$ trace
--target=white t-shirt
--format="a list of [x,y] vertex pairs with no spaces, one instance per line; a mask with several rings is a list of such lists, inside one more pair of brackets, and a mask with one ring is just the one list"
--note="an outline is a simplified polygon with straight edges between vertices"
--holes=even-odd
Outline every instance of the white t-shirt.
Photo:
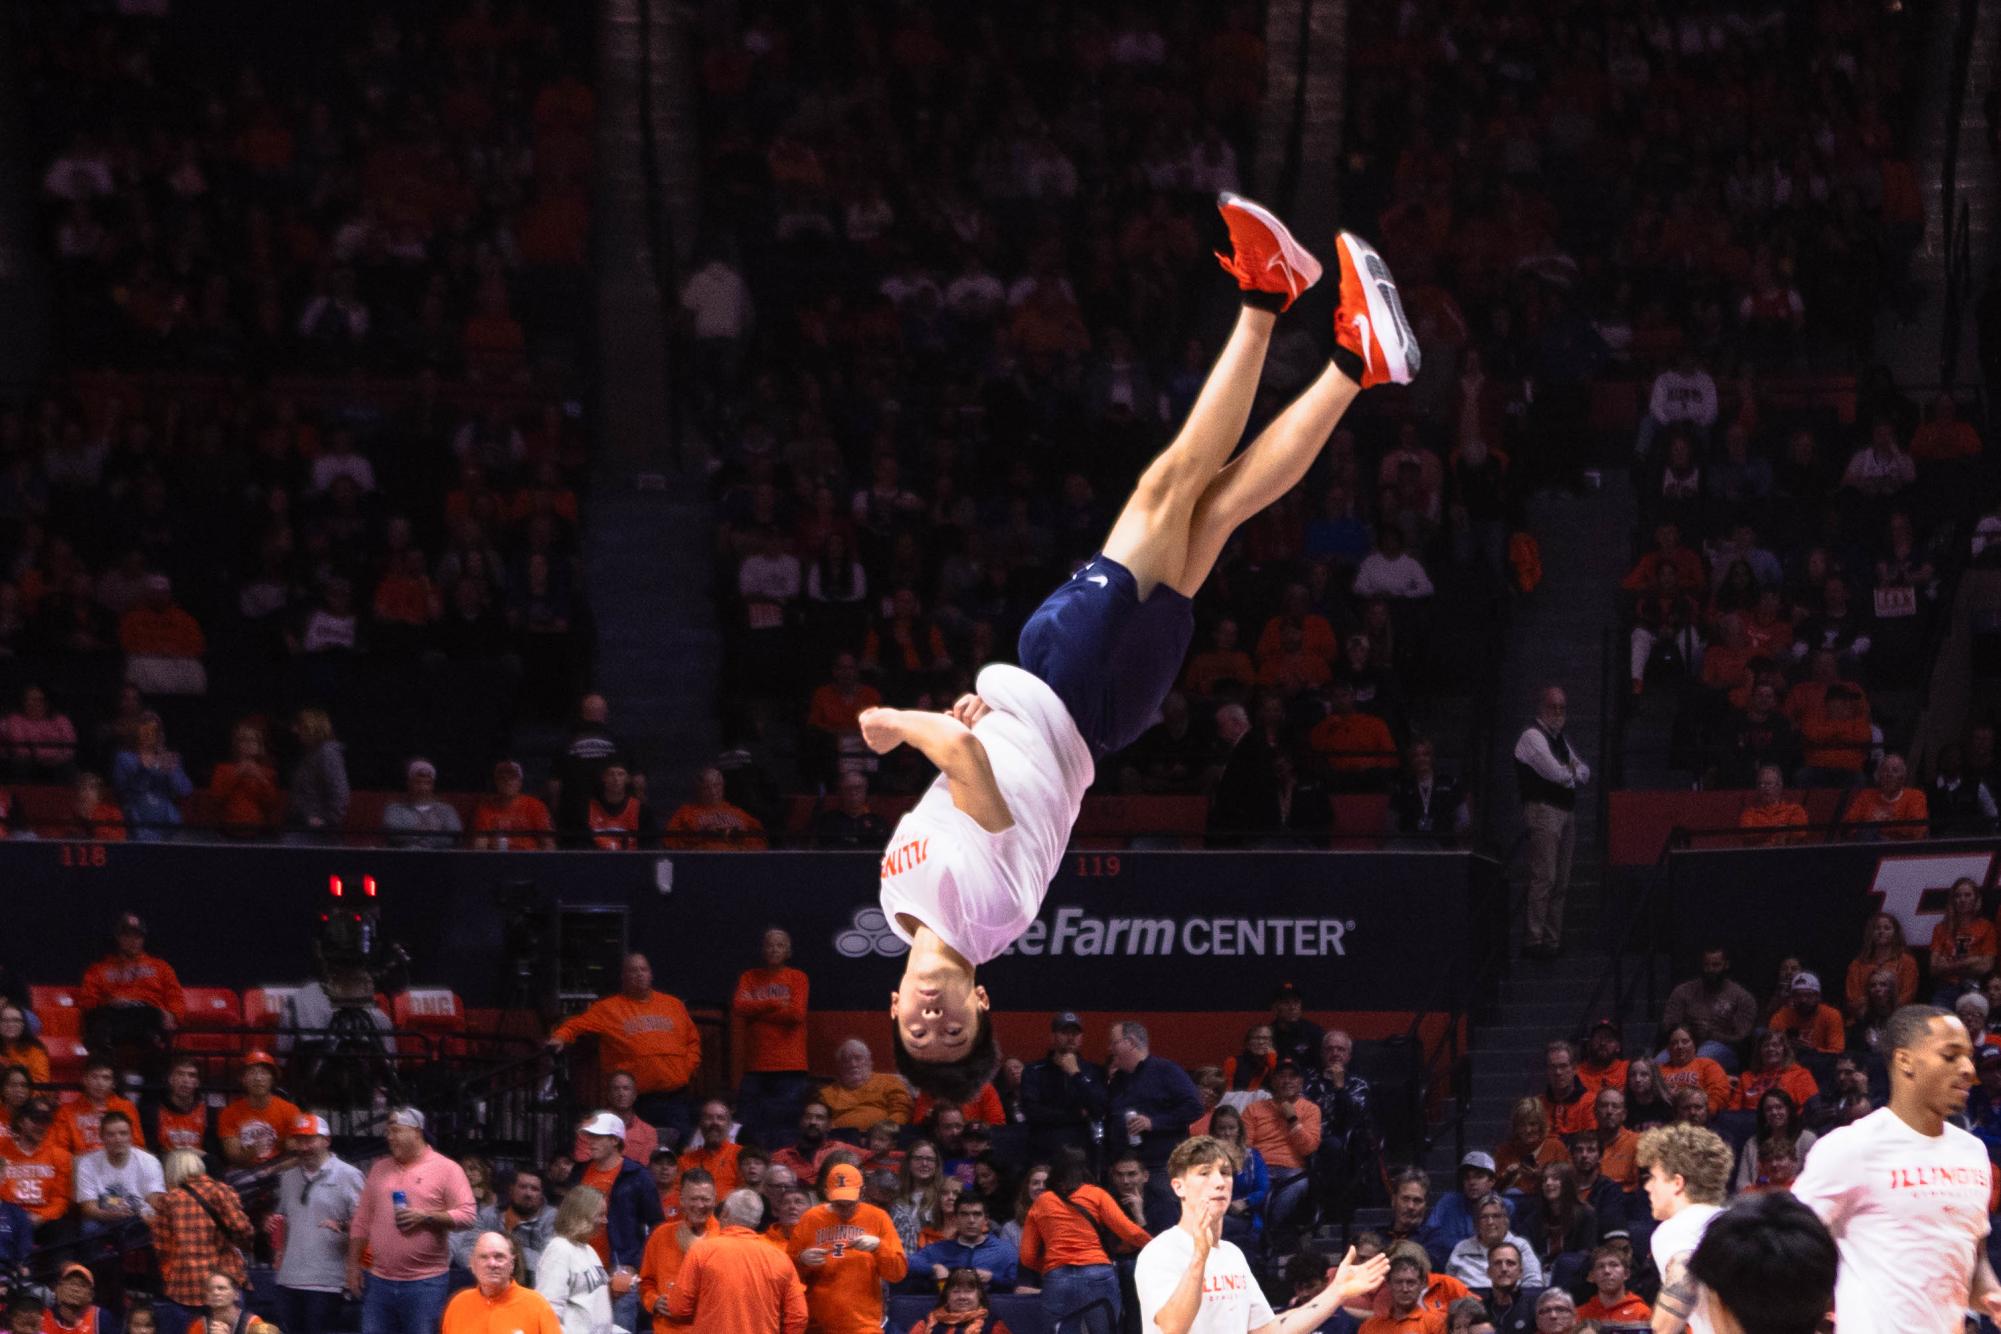
[[992,710],[974,728],[1014,822],[1003,833],[991,833],[954,805],[948,783],[942,774],[894,830],[881,866],[881,905],[893,931],[908,943],[916,923],[930,927],[944,942],[977,966],[1003,953],[1037,916],[1095,772],[1092,757],[1061,701],[1045,682],[1018,667],[991,664],[979,673],[976,690]]
[[[1719,1206],[1707,1204],[1690,1204],[1669,1219],[1659,1224],[1652,1235],[1650,1249],[1657,1270],[1665,1279],[1671,1258],[1693,1254],[1710,1222],[1723,1211]],[[1699,1307],[1691,1317],[1688,1327],[1692,1334],[1714,1334],[1714,1327]]]
[[[1275,1317],[1242,1252],[1232,1243],[1218,1240],[1209,1251],[1204,1271],[1203,1299],[1188,1334],[1243,1334],[1273,1322]],[[1194,1250],[1194,1237],[1177,1225],[1154,1238],[1138,1255],[1134,1276],[1144,1334],[1159,1334],[1153,1320],[1186,1275]]]
[[1819,1139],[1792,1192],[1820,1216],[1836,1239],[1841,1257],[1835,1299],[1841,1327],[1851,1331],[1904,1331],[1914,1334],[1961,1330],[1979,1243],[1989,1232],[1990,1161],[1978,1138],[1950,1124],[1938,1137],[1922,1135],[1886,1107]]
[[111,1166],[104,1150],[100,1149],[78,1157],[74,1165],[74,1193],[77,1200],[104,1204],[115,1198],[122,1198],[136,1207],[142,1216],[150,1217],[153,1211],[147,1199],[164,1191],[163,1169],[159,1159],[149,1152],[136,1148],[129,1150],[126,1163],[121,1167]]

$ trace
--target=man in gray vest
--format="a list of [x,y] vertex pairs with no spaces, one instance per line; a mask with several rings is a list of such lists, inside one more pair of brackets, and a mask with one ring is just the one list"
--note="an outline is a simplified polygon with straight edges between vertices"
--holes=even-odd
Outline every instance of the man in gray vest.
[[1552,686],[1541,691],[1536,719],[1522,732],[1513,752],[1528,843],[1529,881],[1525,905],[1524,956],[1532,958],[1554,958],[1561,950],[1564,905],[1571,871],[1575,836],[1575,808],[1578,791],[1590,782],[1590,768],[1564,738],[1568,702],[1562,689]]

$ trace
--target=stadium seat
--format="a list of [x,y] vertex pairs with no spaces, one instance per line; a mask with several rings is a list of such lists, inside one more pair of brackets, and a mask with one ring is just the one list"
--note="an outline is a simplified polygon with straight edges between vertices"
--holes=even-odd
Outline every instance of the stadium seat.
[[411,988],[394,997],[392,1015],[395,1028],[447,1035],[463,1033],[467,1027],[467,1015],[461,997],[446,988]]
[[82,1031],[82,1013],[78,1003],[77,988],[35,985],[29,988],[31,1004],[42,1025],[44,1040],[57,1036],[80,1038]]
[[52,1035],[45,1031],[42,1039],[50,1057],[51,1081],[57,1084],[75,1084],[80,1081],[87,1049],[79,1035]]
[[294,986],[273,985],[247,989],[243,994],[242,1014],[245,1025],[252,1028],[275,1029],[282,1023],[286,1004],[300,989]]
[[233,1053],[241,1049],[242,1034],[230,1031],[244,1026],[243,1005],[235,992],[225,988],[185,987],[186,1017],[175,1044],[179,1049],[192,1052]]

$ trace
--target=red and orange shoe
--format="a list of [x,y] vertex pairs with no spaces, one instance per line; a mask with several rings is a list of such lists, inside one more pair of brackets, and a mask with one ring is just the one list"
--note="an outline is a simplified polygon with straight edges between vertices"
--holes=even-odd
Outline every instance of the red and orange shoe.
[[1218,208],[1228,226],[1234,253],[1227,257],[1216,254],[1223,268],[1236,278],[1251,305],[1282,312],[1319,279],[1323,271],[1321,263],[1299,244],[1282,222],[1262,205],[1227,191],[1218,197]]
[[1373,246],[1345,230],[1337,238],[1340,275],[1340,304],[1334,320],[1337,344],[1360,362],[1361,374],[1355,377],[1363,389],[1385,383],[1408,384],[1421,366],[1421,353],[1409,325],[1390,271]]

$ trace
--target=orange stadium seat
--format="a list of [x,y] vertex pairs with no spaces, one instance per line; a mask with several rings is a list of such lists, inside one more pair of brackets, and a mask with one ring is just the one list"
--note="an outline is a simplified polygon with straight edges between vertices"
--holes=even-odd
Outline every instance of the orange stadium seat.
[[82,1033],[82,1014],[78,1000],[78,989],[73,987],[32,985],[29,989],[31,1004],[42,1025],[44,1040],[52,1036],[80,1037]]
[[292,986],[272,985],[247,989],[243,994],[242,1012],[244,1025],[252,1028],[275,1029],[282,1023],[286,1002],[300,989]]
[[187,987],[184,991],[187,1017],[174,1045],[183,1050],[195,1052],[233,1053],[241,1049],[241,1034],[216,1030],[241,1028],[244,1023],[243,1006],[236,992],[225,988]]
[[467,1027],[467,1014],[461,998],[455,993],[446,988],[411,988],[394,997],[392,1015],[395,1028],[449,1035],[463,1033]]
[[44,1030],[43,1041],[50,1058],[52,1082],[59,1084],[74,1084],[80,1081],[87,1048],[79,1035],[53,1035]]

